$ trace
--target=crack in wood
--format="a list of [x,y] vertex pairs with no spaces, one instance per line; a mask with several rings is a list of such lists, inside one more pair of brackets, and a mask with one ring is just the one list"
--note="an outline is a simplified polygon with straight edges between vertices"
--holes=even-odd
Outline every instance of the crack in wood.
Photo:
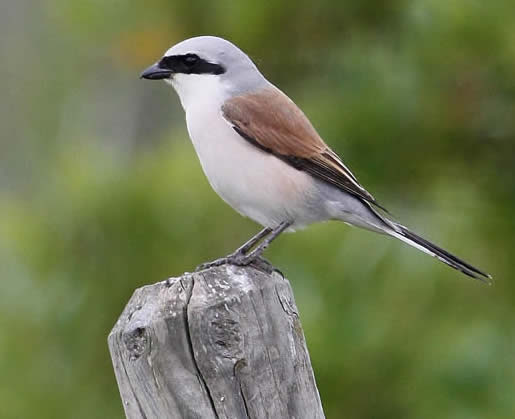
[[[192,342],[190,325],[189,324],[189,306],[193,293],[196,283],[195,279],[192,276],[192,285],[189,291],[187,298],[186,304],[184,308],[184,313],[186,325],[186,334],[189,347],[191,354],[192,359],[196,369],[199,380],[208,397],[211,406],[214,414],[216,418],[219,418],[211,392],[199,368]],[[182,282],[181,280],[181,285],[183,285]]]

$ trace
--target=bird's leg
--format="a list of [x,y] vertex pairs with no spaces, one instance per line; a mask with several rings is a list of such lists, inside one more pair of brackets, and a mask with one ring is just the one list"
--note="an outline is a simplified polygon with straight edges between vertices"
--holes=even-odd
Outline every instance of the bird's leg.
[[252,247],[262,239],[274,231],[270,227],[266,227],[251,238],[245,243],[233,252],[230,256],[239,254],[242,255],[246,254]]
[[274,240],[286,229],[291,226],[292,222],[288,221],[284,221],[272,230],[269,236],[265,239],[253,250],[250,253],[246,254],[237,260],[235,264],[246,265],[258,259],[261,259],[261,255],[264,251],[271,243]]
[[266,227],[259,232],[238,248],[233,252],[225,257],[217,259],[211,262],[204,263],[200,265],[196,268],[197,271],[210,268],[211,267],[218,266],[229,263],[238,264],[234,262],[240,258],[244,257],[249,250],[253,247],[261,240],[268,235],[273,232],[273,229]]
[[[223,258],[218,259],[214,261],[202,264],[197,267],[197,271],[225,264],[231,264],[239,266],[245,266],[251,264],[255,265],[259,269],[271,273],[274,269],[270,263],[261,257],[261,255],[270,244],[277,237],[293,223],[286,220],[273,229],[267,228],[264,229],[231,254]],[[249,251],[258,241],[266,237],[255,249],[250,252]]]

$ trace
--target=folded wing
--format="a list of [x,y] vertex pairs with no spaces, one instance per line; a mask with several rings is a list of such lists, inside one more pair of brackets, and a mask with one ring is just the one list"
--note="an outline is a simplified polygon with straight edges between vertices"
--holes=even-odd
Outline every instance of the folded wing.
[[270,153],[299,170],[304,171],[317,178],[383,209],[376,201],[373,196],[364,189],[336,153],[333,152],[321,138],[305,115],[286,95],[276,88],[270,87],[254,93],[237,96],[227,101],[222,108],[223,116],[240,136],[250,143],[265,152]]

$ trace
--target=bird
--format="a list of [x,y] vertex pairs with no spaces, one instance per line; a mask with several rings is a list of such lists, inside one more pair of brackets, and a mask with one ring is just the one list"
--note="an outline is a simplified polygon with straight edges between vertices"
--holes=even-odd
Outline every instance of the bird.
[[264,261],[261,253],[284,231],[293,232],[314,223],[335,220],[398,239],[435,258],[470,277],[489,282],[492,276],[425,239],[393,220],[386,209],[364,188],[339,156],[323,140],[304,113],[287,95],[266,79],[248,55],[230,41],[214,36],[196,36],[182,41],[169,48],[161,58],[142,72],[140,77],[149,80],[163,80],[174,88],[184,109],[187,129],[203,170],[212,188],[228,204],[240,214],[262,225],[262,230],[229,255],[201,265],[200,269],[229,264],[242,266]]

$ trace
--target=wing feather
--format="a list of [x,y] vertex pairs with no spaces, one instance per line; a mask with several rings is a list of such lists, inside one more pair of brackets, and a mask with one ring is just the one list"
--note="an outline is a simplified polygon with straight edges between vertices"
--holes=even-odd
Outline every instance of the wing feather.
[[227,101],[222,108],[223,116],[232,126],[240,136],[263,151],[274,155],[299,170],[304,171],[317,178],[383,209],[376,201],[374,197],[359,184],[356,178],[344,164],[338,155],[331,150],[318,134],[310,122],[304,114],[286,95],[276,88],[267,88],[254,93],[237,96]]

